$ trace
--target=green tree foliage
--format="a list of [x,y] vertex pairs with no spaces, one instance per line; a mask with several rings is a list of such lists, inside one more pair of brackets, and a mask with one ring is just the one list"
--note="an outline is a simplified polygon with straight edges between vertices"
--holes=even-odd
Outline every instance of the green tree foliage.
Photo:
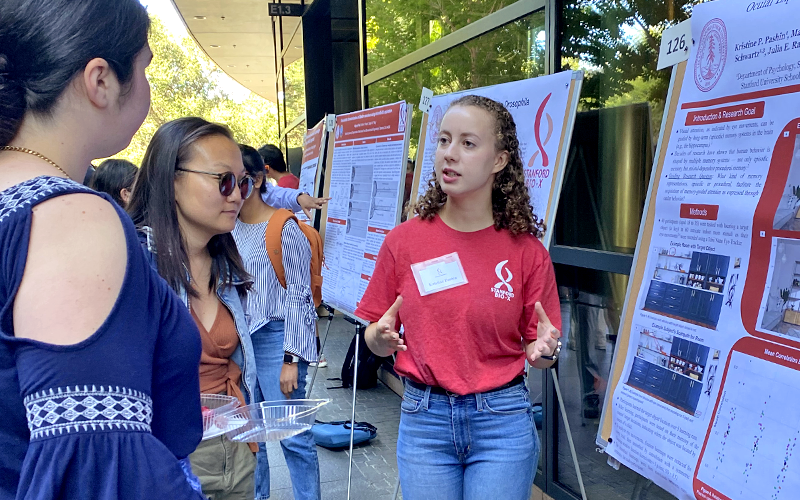
[[[655,133],[659,128],[670,77],[670,70],[656,71],[659,46],[663,30],[690,17],[693,5],[699,0],[565,0],[563,4],[562,65],[564,69],[582,69],[585,73],[580,109],[592,109],[649,101]],[[371,85],[368,90],[370,107],[404,98],[412,104],[417,104],[421,87],[425,86],[437,93],[445,93],[537,76],[544,73],[545,45],[540,33],[544,28],[544,12],[538,12],[500,28]],[[507,0],[367,0],[367,34],[368,70],[373,71],[514,2]],[[412,144],[416,141],[416,131],[412,131]]]
[[663,103],[669,84],[670,70],[656,71],[659,47],[663,30],[690,17],[693,5],[698,4],[697,0],[668,0],[664,1],[640,0],[574,0],[563,5],[564,26],[562,55],[565,65],[570,65],[570,61],[580,61],[587,74],[583,86],[581,102],[587,108],[604,107],[608,100],[633,91],[637,84],[647,84],[647,101]]
[[367,0],[367,31],[368,65],[370,71],[377,69],[448,34],[456,31],[516,1],[517,0]]
[[[432,89],[436,95],[528,78],[544,73],[544,13],[538,12],[501,27],[368,86],[369,107],[404,100],[416,106],[423,86]],[[409,53],[433,42],[512,3],[513,0],[478,1],[474,0],[369,0],[367,4],[367,42],[369,71],[373,71]],[[415,106],[411,134],[410,155],[415,156],[419,133],[420,114]]]
[[267,142],[274,143],[278,140],[277,111],[275,104],[252,93],[243,102],[236,102],[227,95],[218,83],[223,73],[205,54],[192,39],[187,37],[179,41],[172,39],[160,19],[153,16],[149,42],[154,58],[147,70],[147,77],[151,86],[151,106],[149,114],[127,148],[114,157],[127,159],[139,165],[151,138],[160,125],[177,118],[187,116],[199,116],[211,121],[223,123],[230,127],[237,141],[257,147]]
[[563,14],[565,27],[562,39],[562,63],[565,67],[585,69],[585,76],[580,102],[582,110],[644,102],[650,103],[652,128],[655,140],[660,129],[671,73],[670,69],[656,70],[659,48],[664,30],[691,17],[692,7],[701,1],[695,0],[574,0],[565,2]]
[[287,65],[284,72],[284,98],[286,101],[286,107],[287,123],[290,123],[305,112],[305,97],[304,74],[304,60],[301,58]]

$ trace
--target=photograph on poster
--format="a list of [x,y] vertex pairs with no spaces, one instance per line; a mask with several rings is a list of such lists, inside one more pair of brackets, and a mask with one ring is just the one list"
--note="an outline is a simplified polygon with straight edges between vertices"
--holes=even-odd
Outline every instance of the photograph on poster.
[[774,219],[773,228],[777,230],[783,230],[800,231],[800,135],[798,135],[795,141],[789,172],[782,196]]
[[649,280],[648,291],[641,306],[643,310],[707,328],[716,329],[724,300],[724,294],[730,261],[730,256],[693,251],[654,247],[651,260],[653,264],[648,274]]
[[800,241],[783,238],[774,238],[767,281],[759,315],[759,324],[761,330],[791,338],[800,338]]
[[706,346],[654,328],[649,328],[634,324],[634,331],[638,336],[638,343],[635,356],[627,381],[628,385],[688,414],[698,416],[696,412],[703,393],[703,383],[706,378],[706,366],[709,361],[709,353],[713,354],[712,360],[719,360],[719,351]]

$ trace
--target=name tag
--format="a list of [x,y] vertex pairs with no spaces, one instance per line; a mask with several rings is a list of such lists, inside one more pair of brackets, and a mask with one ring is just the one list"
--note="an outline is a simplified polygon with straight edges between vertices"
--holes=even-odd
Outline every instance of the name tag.
[[463,285],[468,283],[461,263],[457,253],[456,252],[426,261],[417,263],[411,265],[412,270],[420,295],[424,296],[445,290]]

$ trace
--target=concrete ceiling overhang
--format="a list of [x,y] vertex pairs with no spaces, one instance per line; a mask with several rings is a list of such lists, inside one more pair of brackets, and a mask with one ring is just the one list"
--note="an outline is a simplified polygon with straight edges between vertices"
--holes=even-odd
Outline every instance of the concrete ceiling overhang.
[[[256,94],[276,103],[276,90],[275,56],[272,19],[268,12],[268,0],[172,0],[189,33],[208,56],[229,76]],[[282,17],[283,46],[287,48],[283,64],[288,65],[303,56],[301,17]],[[275,18],[275,34],[279,48],[281,35],[277,18]],[[283,0],[282,3],[301,3],[300,0]]]

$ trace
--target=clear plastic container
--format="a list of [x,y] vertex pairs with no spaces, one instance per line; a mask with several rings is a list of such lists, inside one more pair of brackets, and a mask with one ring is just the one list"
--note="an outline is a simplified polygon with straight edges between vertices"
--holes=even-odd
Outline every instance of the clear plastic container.
[[225,415],[239,407],[239,401],[237,398],[225,395],[213,394],[201,394],[201,406],[204,407],[203,412],[203,428],[204,432],[202,440],[214,438],[234,429],[237,424],[242,425],[235,421],[231,422]]
[[330,402],[329,398],[321,400],[296,400],[268,401],[241,407],[227,414],[226,417],[237,424],[242,423],[235,429],[225,434],[232,441],[245,443],[275,441],[285,439],[311,429],[317,412],[321,407]]

